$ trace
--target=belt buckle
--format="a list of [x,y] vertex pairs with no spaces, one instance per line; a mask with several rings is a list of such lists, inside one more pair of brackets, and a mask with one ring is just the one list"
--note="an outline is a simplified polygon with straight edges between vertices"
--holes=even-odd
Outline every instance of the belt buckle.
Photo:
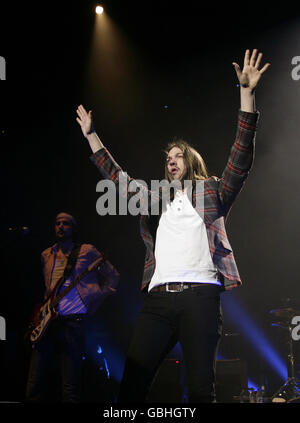
[[184,288],[184,286],[182,285],[184,285],[182,281],[180,284],[180,290],[170,289],[169,287],[169,283],[166,284],[166,291],[169,292],[182,292]]

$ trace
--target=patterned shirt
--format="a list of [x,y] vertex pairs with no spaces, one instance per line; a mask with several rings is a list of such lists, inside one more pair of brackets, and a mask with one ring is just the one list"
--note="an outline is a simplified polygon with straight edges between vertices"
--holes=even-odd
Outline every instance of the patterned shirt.
[[[259,112],[252,113],[239,110],[237,127],[235,139],[225,168],[221,178],[213,176],[203,181],[194,181],[192,192],[192,204],[203,219],[206,227],[210,253],[214,264],[218,270],[219,274],[218,280],[222,282],[224,289],[228,290],[238,286],[242,283],[237,267],[232,248],[229,242],[225,227],[225,221],[236,198],[242,189],[252,167],[255,149],[255,141]],[[146,291],[155,269],[155,261],[154,250],[156,229],[158,222],[157,216],[152,216],[148,211],[140,215],[140,232],[146,248],[143,279],[141,289]],[[119,176],[124,174],[122,169],[113,158],[106,148],[102,148],[91,156],[91,160],[98,168],[102,178],[112,180],[118,188]],[[134,182],[144,194],[144,198],[151,197],[145,204],[149,205],[162,200],[159,192],[152,192],[125,173],[127,179],[127,191],[120,194],[129,200],[136,193],[128,190],[128,185]],[[202,186],[197,190],[197,184]],[[203,197],[199,202],[199,196]]]

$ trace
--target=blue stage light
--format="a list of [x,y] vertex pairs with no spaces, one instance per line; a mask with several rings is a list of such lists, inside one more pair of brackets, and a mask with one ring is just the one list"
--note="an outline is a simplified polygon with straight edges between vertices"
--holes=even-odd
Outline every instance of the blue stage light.
[[107,361],[104,357],[104,362],[107,375],[108,378],[110,378],[110,373]]
[[254,383],[254,382],[249,379],[248,380],[248,389],[252,389],[251,388],[255,390],[256,392],[259,388],[260,390],[260,387]]
[[224,298],[222,304],[224,312],[232,322],[254,346],[257,351],[259,351],[264,358],[280,377],[282,380],[286,380],[288,376],[287,365],[280,357],[271,343],[261,329],[258,328],[254,322],[241,306],[237,302],[232,293],[231,293]]

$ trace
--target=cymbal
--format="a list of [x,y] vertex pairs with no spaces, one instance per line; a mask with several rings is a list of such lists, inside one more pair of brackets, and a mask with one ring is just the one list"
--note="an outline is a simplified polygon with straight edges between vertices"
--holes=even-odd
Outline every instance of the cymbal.
[[287,322],[279,321],[272,321],[272,326],[277,327],[279,327],[283,329],[289,329],[289,324],[288,326]]
[[294,316],[300,316],[300,310],[296,310],[292,308],[278,308],[280,309],[275,309],[270,311],[270,314],[274,316],[275,317],[291,320]]

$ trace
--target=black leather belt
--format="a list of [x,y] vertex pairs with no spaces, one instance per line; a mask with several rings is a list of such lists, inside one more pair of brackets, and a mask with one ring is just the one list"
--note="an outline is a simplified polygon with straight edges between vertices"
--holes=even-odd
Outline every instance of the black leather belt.
[[84,313],[79,313],[77,314],[73,314],[59,315],[59,319],[64,320],[75,320],[80,321],[85,319],[86,318],[86,314]]
[[207,283],[197,283],[177,282],[172,282],[164,284],[153,287],[150,292],[180,292],[187,289],[192,289],[197,288],[203,286],[215,286],[215,284]]

